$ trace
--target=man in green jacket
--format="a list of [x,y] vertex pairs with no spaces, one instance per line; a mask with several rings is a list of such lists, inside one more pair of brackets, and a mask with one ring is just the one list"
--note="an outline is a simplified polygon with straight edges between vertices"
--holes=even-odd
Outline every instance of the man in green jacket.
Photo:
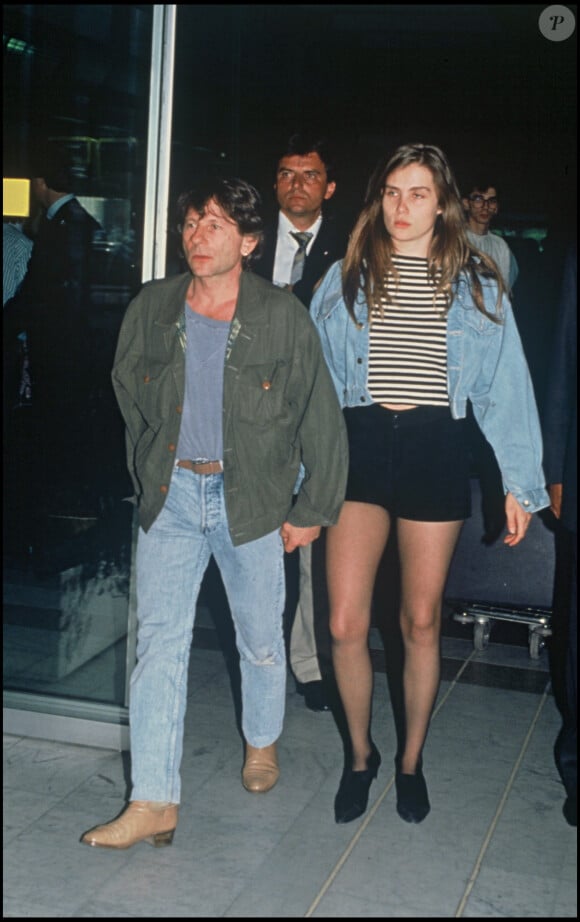
[[241,781],[248,792],[270,791],[279,777],[276,743],[283,726],[286,672],[282,617],[285,601],[284,554],[316,540],[322,527],[335,524],[345,493],[348,457],[342,414],[312,320],[296,297],[245,270],[261,242],[262,228],[257,190],[240,179],[221,180],[182,195],[178,202],[182,246],[190,271],[180,276],[148,283],[130,304],[122,325],[113,370],[113,384],[126,426],[127,456],[140,518],[136,564],[138,612],[137,663],[131,678],[130,717],[132,777],[131,801],[117,820],[87,831],[81,841],[89,845],[124,849],[144,839],[157,846],[170,844],[177,824],[188,665],[197,599],[203,575],[213,553],[226,590],[235,627],[242,682],[242,727],[246,745]]

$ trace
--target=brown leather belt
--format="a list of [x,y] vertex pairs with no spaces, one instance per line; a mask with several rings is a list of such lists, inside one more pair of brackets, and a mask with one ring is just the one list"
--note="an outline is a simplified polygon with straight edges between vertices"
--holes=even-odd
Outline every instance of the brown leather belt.
[[177,460],[177,466],[184,468],[198,474],[209,475],[223,472],[223,466],[221,461],[213,461],[198,463],[187,459]]

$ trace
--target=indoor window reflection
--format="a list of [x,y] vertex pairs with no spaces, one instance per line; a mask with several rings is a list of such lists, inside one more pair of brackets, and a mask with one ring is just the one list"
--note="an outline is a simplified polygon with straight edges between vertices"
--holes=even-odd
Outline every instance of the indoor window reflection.
[[133,507],[127,500],[132,491],[126,468],[123,427],[109,379],[119,326],[127,305],[140,286],[151,46],[152,6],[4,5],[4,177],[31,181],[25,212],[12,213],[5,195],[5,282],[7,264],[7,236],[28,251],[24,272],[18,275],[4,309],[4,689],[118,705],[125,705],[128,614]]

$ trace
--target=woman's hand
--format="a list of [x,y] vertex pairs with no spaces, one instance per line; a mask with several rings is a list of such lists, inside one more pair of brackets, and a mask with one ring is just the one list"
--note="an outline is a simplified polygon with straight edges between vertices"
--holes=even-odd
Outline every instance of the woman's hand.
[[548,484],[548,491],[550,499],[550,508],[555,518],[560,519],[561,514],[562,498],[563,487],[562,483]]
[[504,543],[510,546],[514,546],[520,543],[526,534],[532,514],[526,511],[519,503],[509,491],[505,498],[505,504],[506,524],[508,532],[504,539]]

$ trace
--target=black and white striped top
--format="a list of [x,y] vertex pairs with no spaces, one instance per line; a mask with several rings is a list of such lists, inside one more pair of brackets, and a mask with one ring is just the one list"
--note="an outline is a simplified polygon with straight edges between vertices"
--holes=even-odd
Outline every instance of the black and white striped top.
[[427,274],[427,258],[394,255],[392,261],[398,272],[398,279],[390,273],[387,280],[390,303],[382,295],[371,313],[368,378],[369,391],[375,403],[448,406],[446,328],[446,299],[441,293],[434,301],[434,287]]

